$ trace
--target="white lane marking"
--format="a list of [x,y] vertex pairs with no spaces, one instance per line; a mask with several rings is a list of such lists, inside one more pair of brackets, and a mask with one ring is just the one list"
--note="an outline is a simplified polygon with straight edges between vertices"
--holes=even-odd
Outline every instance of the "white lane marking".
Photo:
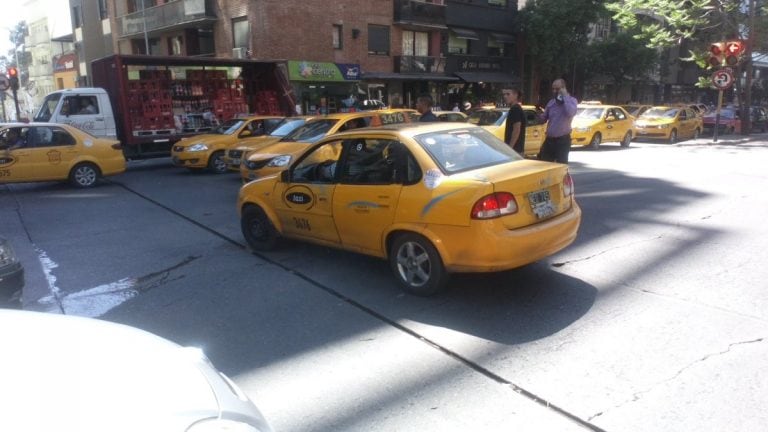
[[76,292],[61,297],[61,290],[56,286],[57,279],[52,271],[60,266],[51,259],[45,251],[35,248],[47,281],[49,290],[51,294],[38,300],[38,304],[49,305],[48,312],[52,312],[96,318],[137,295],[138,291],[134,288],[138,281],[134,278],[125,278],[115,282]]

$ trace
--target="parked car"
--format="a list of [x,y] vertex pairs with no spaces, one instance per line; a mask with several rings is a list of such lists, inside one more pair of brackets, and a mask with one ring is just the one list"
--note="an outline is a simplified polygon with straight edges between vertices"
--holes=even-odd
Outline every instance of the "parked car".
[[680,137],[697,139],[703,129],[703,124],[702,117],[696,114],[691,108],[683,107],[661,106],[655,106],[648,110],[635,120],[634,127],[635,135],[637,138],[665,140],[670,143],[676,143]]
[[[539,116],[544,113],[540,108],[530,105],[521,105],[526,119],[526,126],[524,148],[524,155],[530,157],[534,157],[538,154],[546,136],[546,123],[542,123]],[[468,123],[482,127],[491,132],[495,136],[503,141],[504,139],[506,127],[506,119],[508,114],[509,108],[492,107],[481,107],[472,111],[468,119]]]
[[0,309],[0,346],[4,347],[0,361],[0,406],[4,407],[0,420],[0,430],[19,432],[59,431],[98,432],[174,431],[185,432],[234,431],[269,432],[270,427],[258,409],[235,383],[215,368],[200,349],[181,346],[153,334],[128,326],[95,319],[66,315]]
[[390,110],[366,111],[361,112],[332,114],[318,117],[308,122],[277,142],[248,154],[241,166],[241,177],[247,181],[284,170],[287,166],[304,152],[313,143],[328,135],[347,130],[372,126],[411,122],[411,110],[397,109]]
[[703,133],[708,134],[713,134],[717,120],[718,134],[728,134],[741,133],[742,123],[740,118],[736,109],[724,108],[720,110],[719,121],[717,118],[717,112],[711,112],[703,116]]
[[76,187],[84,188],[94,186],[101,177],[125,172],[126,163],[120,143],[114,139],[98,138],[72,126],[62,124],[40,123],[14,123],[0,127],[0,183],[10,183],[40,181],[58,181],[67,180]]
[[21,296],[24,285],[24,269],[22,265],[18,260],[12,247],[9,241],[4,238],[0,237],[0,306],[17,307],[21,305]]
[[573,196],[574,186],[566,165],[526,159],[482,127],[452,123],[433,122],[420,124],[396,124],[350,131],[331,135],[313,144],[281,173],[260,178],[242,186],[237,204],[243,236],[254,250],[271,250],[284,236],[388,259],[395,278],[404,290],[417,295],[430,295],[443,289],[451,272],[491,272],[519,267],[546,257],[564,248],[575,240],[582,213]]
[[621,105],[621,109],[622,108],[630,115],[636,118],[652,107],[651,105],[635,104],[629,104],[627,105]]
[[194,171],[208,169],[215,173],[224,173],[228,171],[227,164],[224,159],[226,150],[235,146],[239,140],[249,137],[258,137],[267,135],[279,125],[286,118],[278,116],[253,116],[234,118],[223,123],[208,133],[182,139],[173,146],[171,154],[173,165],[186,168]]
[[603,142],[618,142],[623,147],[629,147],[633,136],[634,117],[630,116],[622,107],[611,105],[580,105],[572,122],[571,142],[573,146],[584,146],[597,150]]
[[768,131],[768,110],[762,107],[754,106],[751,110],[751,114],[750,118],[751,122],[751,130],[753,133],[758,131],[764,133]]
[[253,137],[253,136],[242,139],[233,147],[226,150],[223,159],[230,171],[239,171],[244,156],[251,152],[256,151],[278,141],[298,128],[302,126],[308,121],[314,118],[314,116],[299,116],[285,118],[278,126],[266,135]]

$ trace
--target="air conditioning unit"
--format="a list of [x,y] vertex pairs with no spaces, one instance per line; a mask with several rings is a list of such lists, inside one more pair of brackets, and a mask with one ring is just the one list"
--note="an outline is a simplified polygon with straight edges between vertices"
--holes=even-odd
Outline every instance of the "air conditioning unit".
[[238,47],[240,48],[234,48],[232,52],[232,57],[236,59],[242,59],[246,58],[246,53],[247,49],[243,47]]

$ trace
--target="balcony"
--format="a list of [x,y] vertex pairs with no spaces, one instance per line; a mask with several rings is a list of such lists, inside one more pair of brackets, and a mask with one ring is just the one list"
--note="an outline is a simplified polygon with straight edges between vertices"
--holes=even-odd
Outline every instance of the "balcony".
[[399,25],[406,25],[413,28],[446,29],[446,6],[440,2],[428,2],[421,0],[394,0],[394,24]]
[[445,59],[437,57],[417,56],[394,56],[394,71],[397,73],[443,73],[445,68]]
[[175,0],[167,3],[136,12],[117,18],[117,24],[120,37],[125,38],[143,34],[146,30],[147,33],[192,27],[196,27],[203,22],[215,23],[216,18],[209,0]]

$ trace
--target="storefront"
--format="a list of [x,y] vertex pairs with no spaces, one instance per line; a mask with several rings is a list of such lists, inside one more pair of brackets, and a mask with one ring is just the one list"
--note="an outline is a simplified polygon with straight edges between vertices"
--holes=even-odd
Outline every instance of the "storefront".
[[396,108],[415,108],[416,100],[420,95],[427,94],[433,97],[435,106],[444,109],[450,109],[448,91],[450,83],[460,82],[458,77],[435,73],[429,74],[414,74],[369,72],[363,75],[363,81],[360,86],[368,98],[382,99],[386,105]]
[[297,96],[298,103],[297,112],[304,114],[328,113],[345,112],[355,108],[360,100],[365,99],[364,92],[359,88],[358,83],[360,79],[360,68],[358,64],[345,64],[325,62],[297,61],[288,61],[289,78]]

